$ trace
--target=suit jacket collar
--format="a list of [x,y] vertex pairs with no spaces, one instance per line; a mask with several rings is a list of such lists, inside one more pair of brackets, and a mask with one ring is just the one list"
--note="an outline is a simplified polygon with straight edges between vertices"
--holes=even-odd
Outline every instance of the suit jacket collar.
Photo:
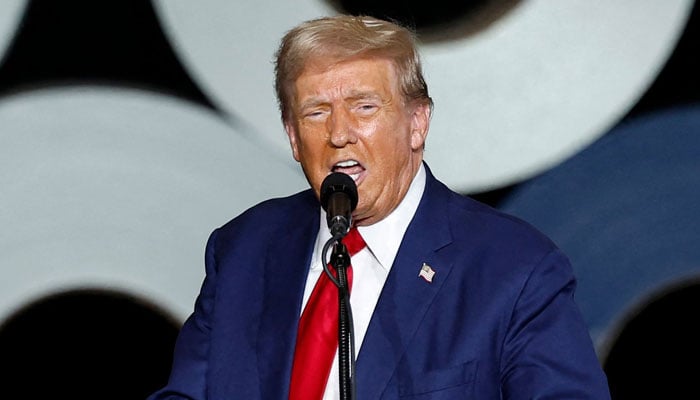
[[[379,399],[384,391],[421,320],[450,272],[452,264],[448,258],[440,256],[438,251],[452,242],[447,207],[448,200],[452,193],[448,188],[436,180],[426,164],[426,188],[415,215],[407,230],[374,312],[357,360],[357,398]],[[428,264],[436,272],[431,284],[418,276],[423,263]]]
[[288,219],[285,223],[284,231],[276,241],[270,244],[267,256],[264,262],[265,286],[263,295],[265,307],[262,314],[257,348],[261,398],[266,399],[278,399],[287,398],[299,317],[301,312],[302,297],[319,225],[319,203],[312,191],[308,190],[293,197],[293,201],[289,203]]

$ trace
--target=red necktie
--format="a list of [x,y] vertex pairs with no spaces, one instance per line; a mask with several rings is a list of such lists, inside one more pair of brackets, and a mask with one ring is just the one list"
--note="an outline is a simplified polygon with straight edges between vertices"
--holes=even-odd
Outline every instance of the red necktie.
[[[289,400],[318,400],[322,399],[338,345],[338,312],[339,308],[338,289],[328,277],[324,270],[319,278],[306,305],[299,322],[298,333],[293,365]],[[365,247],[365,242],[354,226],[342,240],[351,257]],[[347,266],[348,288],[352,288],[352,267]],[[332,274],[337,277],[336,271],[331,267]]]

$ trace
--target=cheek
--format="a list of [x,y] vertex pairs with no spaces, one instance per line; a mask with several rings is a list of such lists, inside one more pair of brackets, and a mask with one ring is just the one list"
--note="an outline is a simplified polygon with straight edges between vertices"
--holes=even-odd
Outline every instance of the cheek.
[[316,140],[307,138],[306,140],[297,143],[298,153],[300,157],[305,163],[310,164],[318,162],[323,158],[324,149],[323,144]]

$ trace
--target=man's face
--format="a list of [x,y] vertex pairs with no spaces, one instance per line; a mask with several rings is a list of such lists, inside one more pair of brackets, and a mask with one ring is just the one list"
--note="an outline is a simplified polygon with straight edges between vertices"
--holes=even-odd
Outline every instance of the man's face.
[[393,211],[405,195],[422,160],[423,145],[428,131],[430,110],[427,104],[406,104],[399,90],[398,80],[393,62],[382,58],[358,58],[333,64],[309,62],[295,83],[291,107],[293,116],[285,124],[295,160],[300,163],[308,181],[318,196],[322,182],[330,172],[342,172],[351,175],[358,187],[359,199],[353,218],[357,225],[370,225],[381,220]]

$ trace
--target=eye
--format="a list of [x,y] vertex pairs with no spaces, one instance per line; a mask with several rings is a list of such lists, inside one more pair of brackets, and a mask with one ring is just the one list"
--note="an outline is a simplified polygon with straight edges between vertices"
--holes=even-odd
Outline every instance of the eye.
[[325,117],[326,113],[325,111],[321,110],[312,110],[302,114],[305,119],[315,120],[319,120]]
[[363,104],[359,104],[356,108],[359,113],[366,114],[370,114],[374,112],[378,107],[376,104],[372,103],[361,103]]

